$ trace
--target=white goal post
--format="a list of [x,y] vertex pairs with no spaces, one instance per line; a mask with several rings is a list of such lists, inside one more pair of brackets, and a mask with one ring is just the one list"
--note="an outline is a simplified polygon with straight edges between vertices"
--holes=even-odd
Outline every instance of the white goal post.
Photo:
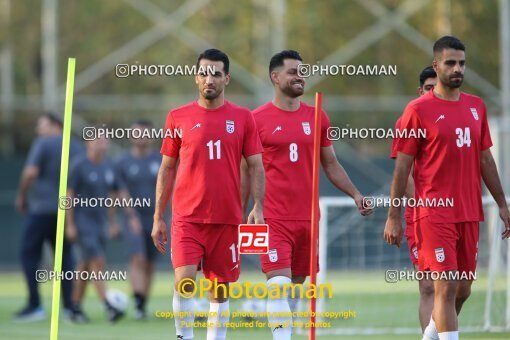
[[[476,269],[484,272],[483,280],[487,285],[483,306],[484,310],[478,319],[461,326],[461,331],[497,331],[510,330],[510,310],[508,301],[510,301],[510,247],[501,238],[501,233],[504,228],[498,212],[498,208],[491,196],[482,197],[486,221],[481,223],[480,234],[480,255],[479,262],[484,263]],[[321,270],[318,275],[318,284],[328,282],[328,272],[333,263],[327,263],[331,258],[331,246],[336,240],[346,236],[351,231],[347,231],[343,234],[331,230],[342,228],[366,228],[372,233],[376,228],[379,234],[384,253],[390,252],[396,248],[385,245],[382,237],[387,209],[383,208],[376,208],[372,217],[361,217],[352,199],[347,197],[321,197],[319,201],[321,216],[319,227],[319,258]],[[419,326],[416,310],[416,327],[393,325],[389,328],[378,328],[363,327],[359,329],[345,328],[321,329],[316,334],[371,334],[394,333],[415,333]],[[502,301],[501,296],[495,297],[494,292],[497,276],[506,275],[506,301]],[[325,300],[318,300],[318,311],[327,311],[332,308]],[[496,298],[498,305],[497,312],[504,314],[504,318],[495,322],[493,305]],[[369,272],[378,270],[362,264],[358,266],[360,270]],[[362,247],[365,240],[355,238],[354,242],[360,242],[358,247]],[[340,277],[343,270],[350,270],[346,265],[347,269],[335,267],[331,270],[340,270]],[[410,266],[409,256],[402,256],[404,261],[408,260],[408,266]],[[416,283],[416,301],[418,301],[418,287]],[[334,254],[335,262],[342,257]],[[398,296],[398,287],[394,287],[396,296]],[[497,284],[501,287],[501,277]],[[334,215],[334,209],[339,210]],[[379,256],[384,257],[382,251]],[[482,315],[484,322],[480,321]],[[375,237],[372,242],[377,242]],[[509,196],[506,202],[510,202]],[[408,247],[404,243],[403,248]],[[398,259],[397,265],[401,263]],[[361,225],[366,222],[366,226]]]

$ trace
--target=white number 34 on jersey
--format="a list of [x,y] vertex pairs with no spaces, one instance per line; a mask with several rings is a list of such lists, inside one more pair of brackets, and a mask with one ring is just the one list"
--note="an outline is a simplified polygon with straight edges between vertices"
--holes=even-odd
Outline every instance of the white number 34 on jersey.
[[456,141],[456,143],[459,148],[465,146],[469,147],[471,146],[470,129],[471,128],[467,127],[463,129],[462,128],[458,128],[456,129],[456,133],[458,137]]

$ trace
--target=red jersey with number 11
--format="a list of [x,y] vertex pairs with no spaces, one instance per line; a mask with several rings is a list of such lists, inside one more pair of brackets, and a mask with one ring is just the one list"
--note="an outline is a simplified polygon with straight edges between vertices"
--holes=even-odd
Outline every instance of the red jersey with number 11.
[[[425,130],[426,137],[422,138],[400,138],[397,142],[396,150],[415,157],[414,179],[415,183],[415,198],[428,199],[429,203],[437,202],[426,207],[417,205],[415,211],[415,220],[428,216],[432,223],[456,223],[483,220],[483,213],[481,197],[480,153],[492,146],[485,105],[479,97],[461,92],[459,101],[451,101],[440,99],[434,95],[434,91],[430,89],[428,93],[410,102],[403,113],[400,129],[413,131]],[[450,199],[450,203],[446,204],[446,199]]]
[[170,111],[167,118],[165,128],[173,132],[177,130],[182,132],[182,139],[174,133],[174,138],[164,138],[161,150],[161,154],[175,158],[179,158],[179,162],[172,199],[172,219],[177,220],[200,223],[229,224],[238,224],[242,222],[240,195],[240,168],[241,156],[248,157],[262,152],[262,148],[253,117],[248,109],[237,106],[229,102],[225,101],[224,105],[215,109],[207,109],[200,106],[195,102]]
[[[300,108],[295,111],[286,111],[277,107],[270,102],[252,111],[264,150],[263,161],[266,174],[266,192],[264,202],[264,217],[288,220],[311,220],[312,173],[313,169],[313,139],[315,108],[300,101]],[[327,131],[330,125],[327,115],[322,111],[321,124],[321,147],[333,145],[327,137]]]

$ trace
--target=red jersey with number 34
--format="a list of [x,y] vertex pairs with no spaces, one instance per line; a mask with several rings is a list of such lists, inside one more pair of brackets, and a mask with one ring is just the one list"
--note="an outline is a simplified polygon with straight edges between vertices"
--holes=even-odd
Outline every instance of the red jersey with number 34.
[[[284,111],[270,102],[254,110],[253,114],[264,150],[263,161],[266,174],[266,192],[264,200],[264,217],[288,220],[311,220],[312,173],[313,169],[313,139],[315,108],[300,101],[300,108],[295,111]],[[322,111],[321,122],[321,147],[333,145],[327,137],[327,131],[330,125],[327,115]]]
[[[171,130],[174,138],[165,137],[161,150],[161,154],[175,158],[179,158],[179,162],[172,200],[172,219],[200,223],[229,224],[238,224],[242,222],[242,217],[240,195],[240,168],[241,156],[248,157],[262,152],[262,148],[253,117],[248,109],[237,106],[225,100],[224,106],[214,109],[207,109],[200,106],[195,102],[170,111],[167,117],[165,128]],[[177,131],[182,131],[182,139],[173,132]]]
[[[424,129],[426,134],[426,138],[400,138],[397,143],[396,151],[415,156],[414,182],[415,181],[416,198],[429,199],[430,207],[417,206],[415,210],[415,221],[427,215],[432,223],[455,223],[473,221],[482,221],[484,217],[481,199],[480,153],[491,147],[492,143],[488,126],[486,108],[483,101],[479,97],[461,92],[459,101],[448,101],[435,97],[433,89],[426,94],[410,102],[404,111],[401,122],[401,129],[413,130]],[[453,207],[446,203],[446,199],[453,199]],[[432,203],[435,197],[437,204]],[[441,198],[443,203],[439,204]]]

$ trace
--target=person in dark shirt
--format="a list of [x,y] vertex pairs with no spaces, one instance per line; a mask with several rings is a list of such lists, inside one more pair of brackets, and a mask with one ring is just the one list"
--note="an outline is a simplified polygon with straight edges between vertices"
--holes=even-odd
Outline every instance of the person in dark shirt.
[[[46,113],[39,118],[36,128],[37,138],[32,144],[21,177],[18,194],[16,198],[16,208],[19,213],[26,215],[25,223],[21,241],[21,261],[29,293],[29,299],[27,305],[13,317],[17,321],[33,321],[45,319],[46,315],[41,303],[38,291],[36,272],[39,266],[42,253],[43,244],[48,241],[55,250],[58,196],[62,145],[62,121],[54,114]],[[72,282],[68,280],[62,280],[63,303],[65,311],[65,316],[69,316],[72,306],[71,298]],[[64,239],[62,262],[62,271],[72,271],[75,266],[68,242]],[[83,145],[71,137],[69,158],[73,159],[84,152]]]
[[[154,207],[151,203],[150,207],[134,208],[124,208],[125,216],[124,234],[130,254],[130,275],[135,303],[135,318],[141,320],[146,318],[145,308],[154,270],[154,262],[158,253],[152,242],[151,235],[154,211]],[[147,138],[131,139],[132,145],[131,149],[120,156],[116,163],[116,177],[118,181],[120,195],[126,198],[150,200],[152,204],[155,199],[155,191],[157,176],[161,159],[160,153],[153,149],[151,139]],[[152,124],[148,121],[141,120],[132,124],[131,128],[146,131],[152,128]]]
[[[70,168],[67,196],[72,200],[79,199],[79,203],[74,205],[67,211],[65,231],[69,239],[76,242],[80,259],[77,267],[78,271],[100,273],[105,271],[105,261],[104,250],[107,237],[117,237],[119,229],[115,219],[115,212],[114,208],[108,208],[106,204],[96,203],[109,198],[114,198],[116,186],[113,165],[107,157],[108,141],[104,138],[99,138],[87,142],[87,154],[74,160]],[[78,279],[74,287],[73,298],[74,303],[72,320],[79,323],[88,322],[88,319],[83,312],[81,306],[85,291],[86,281]],[[97,292],[106,309],[108,321],[115,322],[125,314],[110,304],[106,297],[106,283],[102,280],[93,280]]]

